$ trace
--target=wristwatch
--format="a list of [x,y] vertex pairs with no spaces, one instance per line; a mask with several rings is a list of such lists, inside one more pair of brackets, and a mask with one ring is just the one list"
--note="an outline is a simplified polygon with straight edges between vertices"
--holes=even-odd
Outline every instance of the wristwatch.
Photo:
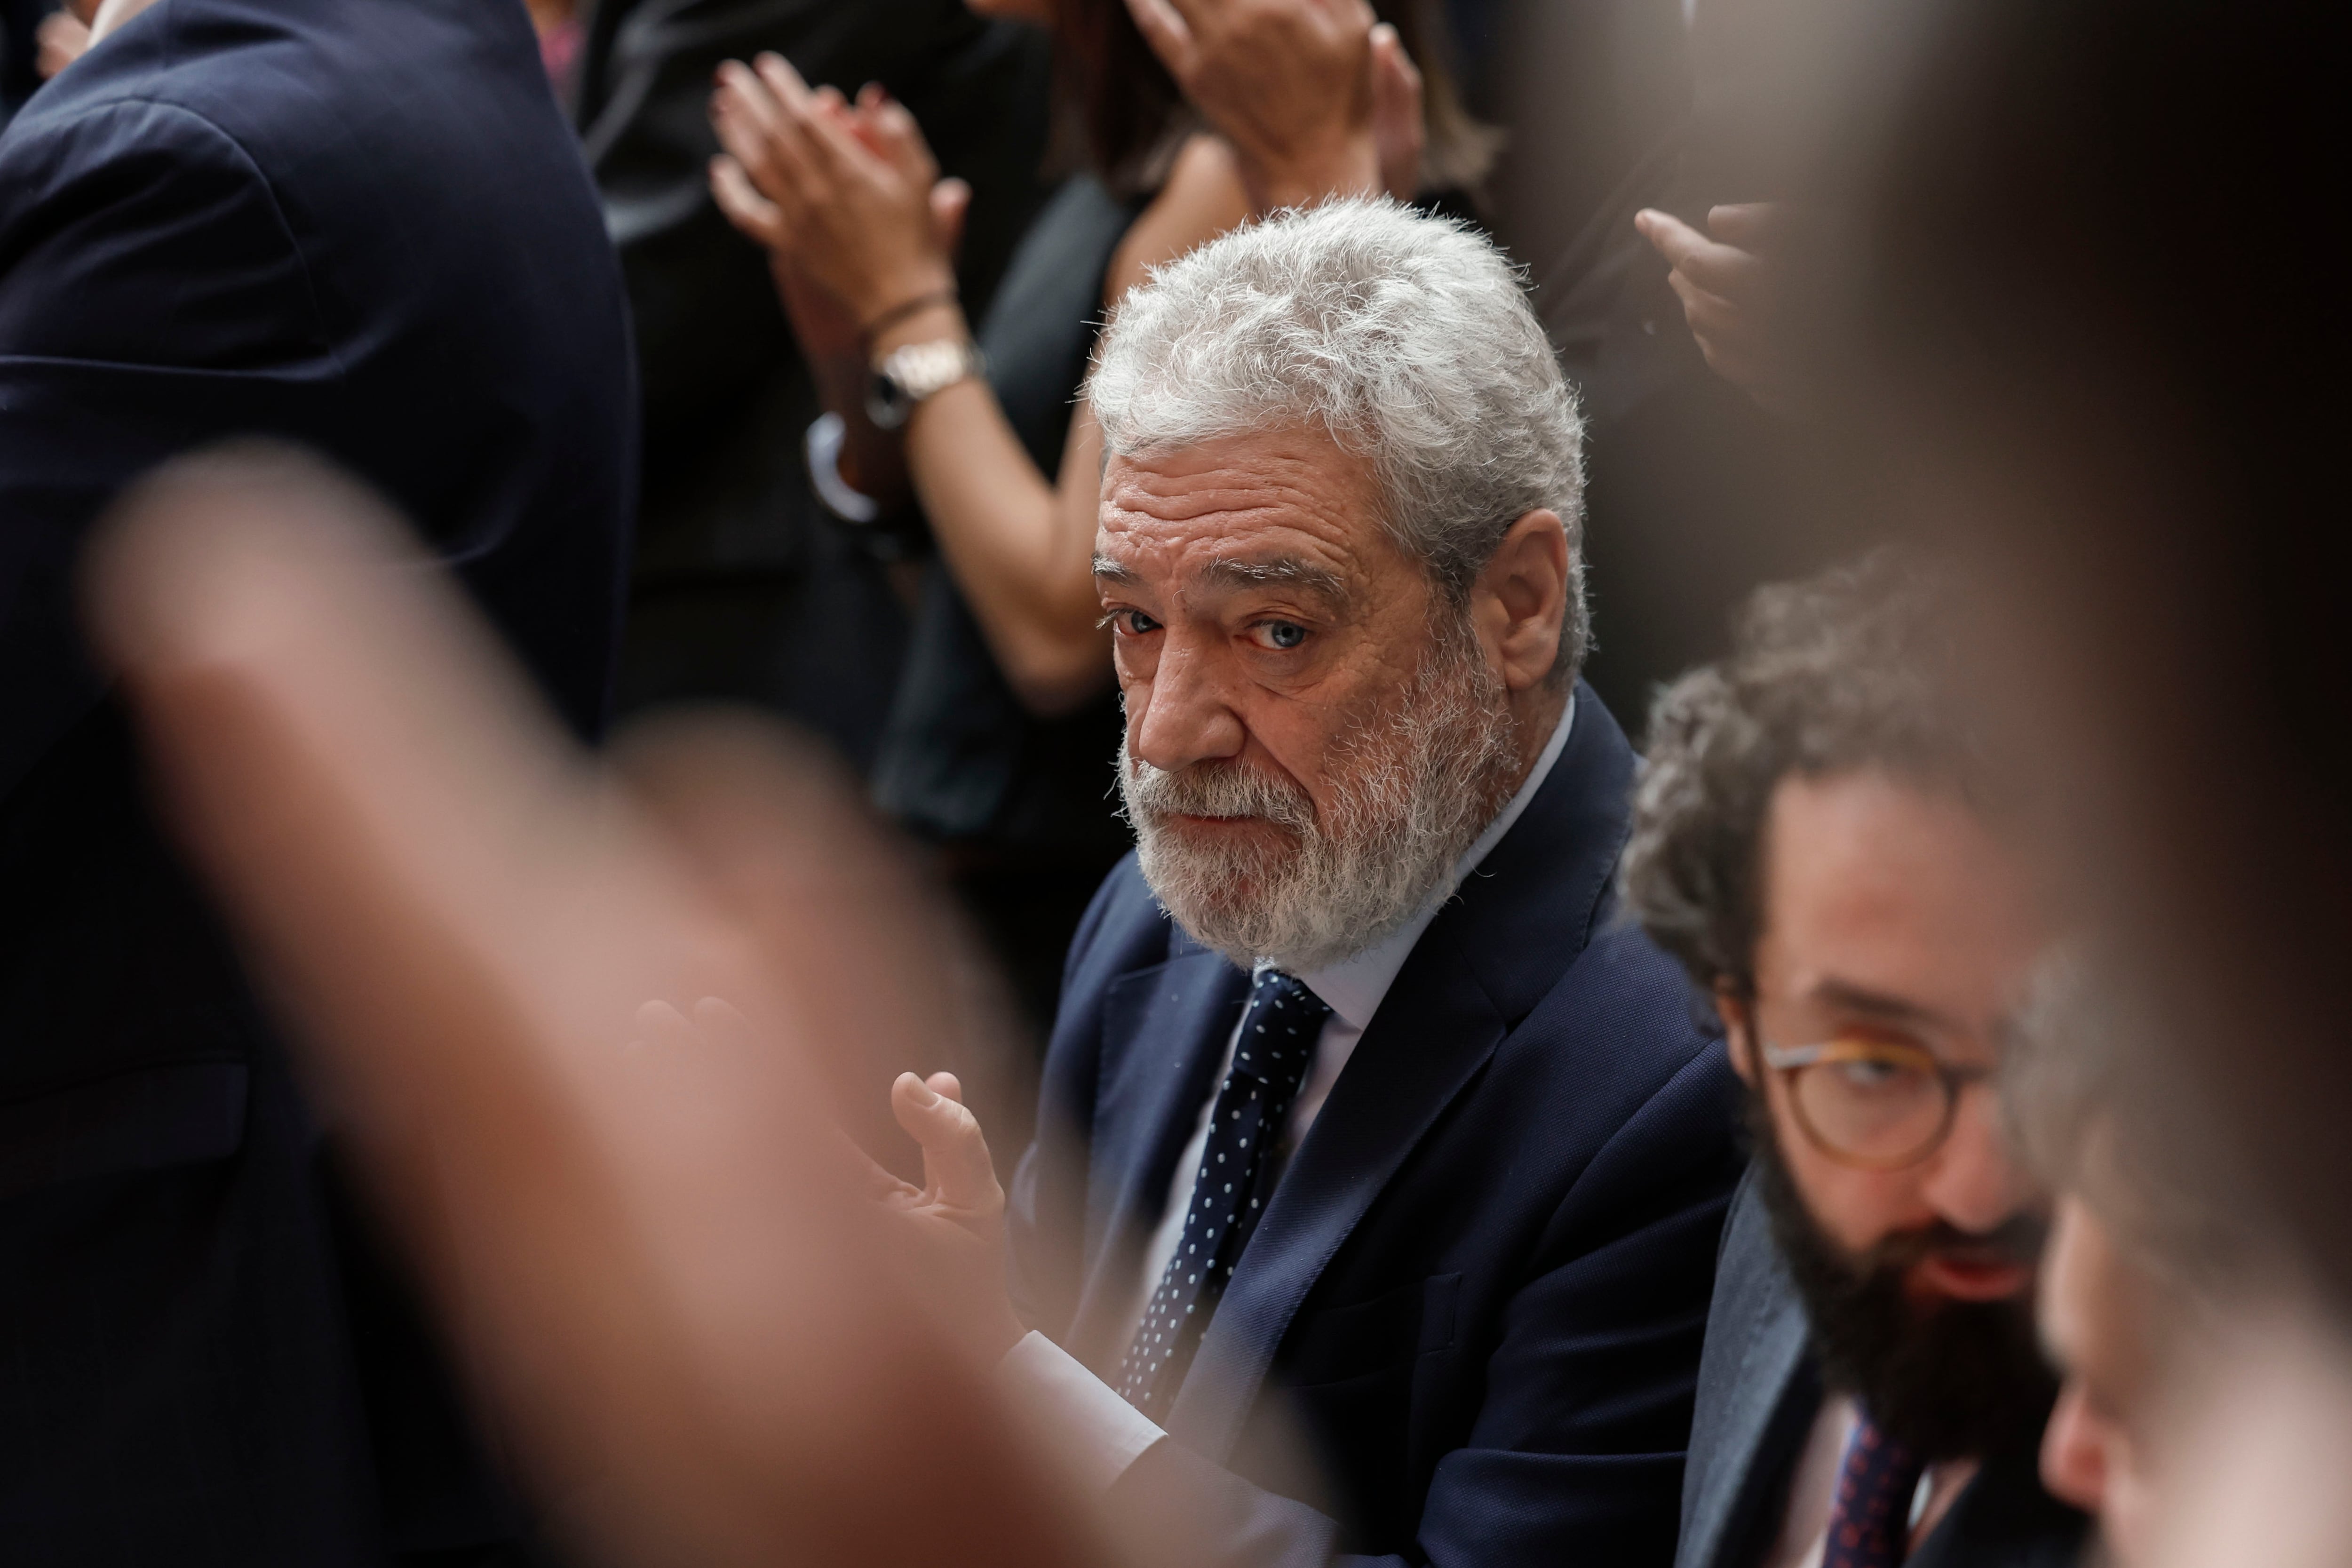
[[887,430],[902,427],[917,405],[962,380],[985,374],[985,361],[976,344],[965,338],[959,337],[905,344],[875,363],[867,397],[867,412],[876,426]]

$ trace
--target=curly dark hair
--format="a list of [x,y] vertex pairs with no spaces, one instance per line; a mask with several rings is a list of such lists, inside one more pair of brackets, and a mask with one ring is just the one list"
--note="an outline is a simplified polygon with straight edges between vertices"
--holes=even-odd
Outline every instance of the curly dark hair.
[[1891,546],[1810,579],[1758,589],[1740,615],[1730,655],[1683,675],[1655,700],[1622,875],[1627,907],[1705,991],[1753,994],[1752,961],[1761,925],[1762,840],[1771,796],[1782,779],[1876,767],[1978,800],[1982,793],[1976,749],[1955,703],[1952,584],[1937,563]]

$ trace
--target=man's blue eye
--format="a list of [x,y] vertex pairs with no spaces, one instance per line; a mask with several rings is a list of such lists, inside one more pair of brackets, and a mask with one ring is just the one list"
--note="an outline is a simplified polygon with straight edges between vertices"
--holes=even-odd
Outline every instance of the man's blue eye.
[[1142,612],[1131,610],[1122,613],[1120,617],[1126,630],[1132,635],[1144,635],[1158,628],[1158,623]]
[[1295,648],[1302,643],[1307,634],[1306,629],[1293,623],[1273,622],[1265,625],[1266,635],[1275,647],[1281,649]]

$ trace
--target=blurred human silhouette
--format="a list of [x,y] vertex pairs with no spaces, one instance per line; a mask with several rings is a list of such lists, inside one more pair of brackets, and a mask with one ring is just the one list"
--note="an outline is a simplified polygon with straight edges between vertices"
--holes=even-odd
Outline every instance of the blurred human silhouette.
[[[2229,1408],[2242,1390],[2307,1354],[2315,1391],[2337,1382],[2324,1331],[2315,1334],[2309,1285],[2247,1184],[2242,1163],[2212,1117],[2179,1095],[2141,1043],[2160,1030],[2113,942],[2084,942],[2047,961],[2003,1071],[2002,1097],[2021,1152],[2056,1199],[2039,1307],[2042,1343],[2064,1380],[2040,1454],[2045,1485],[2098,1519],[2103,1560],[2127,1568],[2155,1563],[2180,1526],[2172,1500],[2197,1490],[2195,1472],[2214,1459],[2200,1432]],[[2293,1348],[2268,1370],[2255,1342],[2273,1332]]]
[[9,411],[0,460],[0,1529],[16,1563],[81,1562],[95,1546],[136,1560],[248,1565],[372,1562],[415,1552],[493,1554],[526,1533],[455,1405],[436,1351],[333,1177],[335,1117],[298,1092],[228,936],[159,829],[119,706],[75,629],[73,573],[92,519],[129,479],[180,450],[234,432],[264,431],[325,450],[398,499],[577,733],[597,729],[606,702],[635,464],[629,353],[618,279],[576,148],[551,100],[522,6],[467,0],[172,0],[108,30],[0,134],[0,404]]
[[569,738],[474,609],[375,499],[298,456],[254,450],[180,463],[143,486],[92,567],[97,639],[134,706],[159,784],[404,1244],[564,1543],[590,1561],[632,1564],[1195,1563],[1181,1530],[1136,1552],[1106,1537],[1003,1403],[915,1234],[937,1223],[938,1172],[929,1194],[888,1179],[847,1139],[865,1058],[924,1068],[971,1027],[938,959],[951,936],[829,759],[742,726],[690,727],[633,739],[619,767],[593,762]]
[[2352,1075],[2341,995],[2352,764],[2336,597],[2347,566],[2336,437],[2347,418],[2345,311],[2313,309],[2250,214],[2298,211],[2295,246],[2330,255],[2345,244],[2346,210],[2308,195],[2341,187],[2347,169],[2336,73],[2347,43],[2342,12],[2273,4],[2144,8],[2094,0],[1995,4],[1933,6],[1937,26],[1853,135],[1842,193],[1870,268],[1822,326],[1853,348],[1836,424],[1848,455],[1916,525],[1971,552],[1992,591],[1970,655],[2013,754],[2028,760],[2038,841],[2060,896],[2119,952],[2136,1081],[2152,1086],[2244,1171],[2252,1217],[2276,1224],[2306,1289],[2266,1309],[2235,1313],[2214,1357],[2213,1396],[2174,1427],[2183,1451],[2147,1536],[2163,1563],[2343,1562],[2352,1551],[2340,1475],[2352,1401],[2342,1345],[2352,1313],[2352,1234],[2345,1224]]
[[1716,1000],[1748,1100],[1757,1158],[1728,1225],[1709,1321],[1684,1500],[1680,1568],[2073,1563],[2084,1521],[2042,1492],[2035,1464],[2053,1388],[2032,1336],[2032,1280],[2042,1229],[2038,1194],[2007,1150],[1990,1083],[2047,931],[2021,846],[2001,837],[1949,665],[1956,595],[1925,563],[1883,553],[1813,580],[1759,591],[1727,658],[1687,674],[1659,698],[1628,858],[1627,892],[1637,915]]

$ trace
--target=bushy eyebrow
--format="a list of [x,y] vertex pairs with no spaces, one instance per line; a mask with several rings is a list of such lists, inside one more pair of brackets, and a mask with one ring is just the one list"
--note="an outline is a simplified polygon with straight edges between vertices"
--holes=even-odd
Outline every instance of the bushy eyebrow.
[[[1296,557],[1278,557],[1268,560],[1245,560],[1219,556],[1200,574],[1202,584],[1228,588],[1286,586],[1320,597],[1336,607],[1347,604],[1351,596],[1346,578],[1332,569]],[[1093,574],[1100,584],[1138,588],[1144,583],[1139,574],[1106,555],[1097,554],[1092,563]]]
[[1891,1025],[1934,1033],[1958,1033],[1959,1023],[1932,1009],[1863,986],[1830,976],[1812,988],[1812,1000],[1842,1011],[1857,1014]]
[[1349,595],[1348,583],[1339,573],[1322,565],[1296,557],[1278,557],[1268,560],[1244,560],[1223,557],[1213,560],[1202,574],[1207,582],[1239,587],[1289,586],[1311,593],[1335,604],[1344,604]]

